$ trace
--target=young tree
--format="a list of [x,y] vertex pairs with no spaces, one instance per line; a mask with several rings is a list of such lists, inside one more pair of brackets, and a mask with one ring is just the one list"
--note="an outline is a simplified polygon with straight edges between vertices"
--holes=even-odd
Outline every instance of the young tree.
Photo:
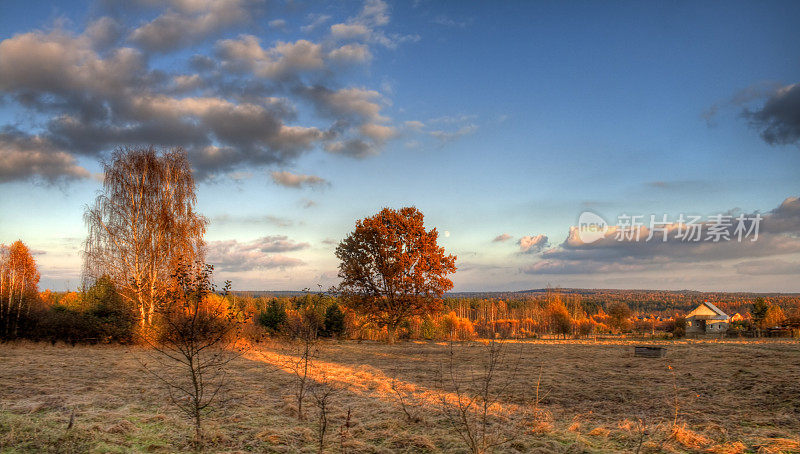
[[155,313],[155,302],[166,295],[167,283],[181,262],[192,263],[203,260],[203,237],[207,221],[195,211],[196,198],[194,181],[186,153],[180,148],[159,152],[152,147],[142,148],[120,148],[113,153],[111,161],[104,163],[104,177],[103,188],[93,207],[87,208],[84,217],[89,229],[85,250],[84,281],[93,281],[104,275],[108,275],[127,302],[137,310],[142,328],[151,326]]
[[340,260],[339,276],[342,280],[339,288],[342,299],[351,308],[387,330],[389,344],[395,341],[398,326],[411,316],[428,314],[440,309],[442,305],[442,294],[454,287],[447,275],[456,272],[455,255],[445,255],[445,250],[437,244],[438,233],[436,229],[425,230],[423,214],[414,207],[407,207],[399,210],[385,208],[376,215],[357,221],[355,230],[337,246],[336,255]]
[[[202,416],[213,404],[219,401],[219,394],[227,382],[227,365],[242,353],[243,348],[239,343],[236,331],[240,324],[237,312],[227,299],[216,294],[216,289],[211,279],[213,267],[209,265],[180,265],[172,279],[173,284],[165,295],[157,301],[157,316],[158,330],[149,330],[142,336],[152,349],[152,364],[143,364],[147,370],[166,385],[173,403],[192,420],[195,429],[194,446],[199,450],[203,444]],[[230,285],[228,281],[222,291],[223,295],[227,295]]]
[[550,303],[547,308],[547,313],[550,320],[551,329],[557,336],[561,335],[566,339],[568,335],[572,332],[572,325],[573,321],[565,305],[559,299]]
[[29,249],[22,241],[18,240],[9,246],[0,245],[0,338],[5,339],[16,338],[19,334],[20,325],[28,320],[32,306],[38,299],[38,284],[40,277],[35,261]]
[[337,303],[333,303],[326,310],[323,329],[321,335],[328,337],[339,337],[345,332],[345,314],[342,312]]
[[284,326],[287,319],[287,315],[285,307],[277,298],[273,298],[264,310],[259,313],[258,318],[258,323],[265,328],[272,334],[277,334]]
[[109,276],[103,276],[95,281],[94,285],[85,291],[82,296],[87,314],[95,318],[98,325],[98,334],[102,341],[114,340],[125,343],[134,339],[136,320],[136,314],[132,308],[124,302]]
[[438,388],[440,395],[441,410],[451,428],[463,441],[470,452],[476,454],[491,452],[515,439],[523,430],[521,423],[526,419],[526,415],[508,408],[513,401],[519,401],[519,396],[515,396],[513,386],[517,379],[522,356],[506,351],[510,344],[492,339],[481,347],[482,351],[478,359],[459,357],[451,342],[446,364],[440,369],[438,376]]
[[287,332],[292,338],[292,342],[287,346],[291,349],[290,359],[287,365],[294,374],[294,394],[298,420],[304,421],[305,417],[303,408],[306,397],[311,388],[312,383],[312,371],[316,359],[319,354],[319,334],[324,324],[324,320],[321,309],[325,303],[326,295],[322,292],[313,295],[306,288],[307,294],[298,301],[299,305],[296,311],[293,311],[292,316],[287,318],[286,327]]
[[632,312],[628,305],[620,301],[615,301],[608,306],[607,311],[610,318],[609,323],[612,328],[618,332],[623,332],[628,330],[631,324],[629,319],[632,315]]
[[750,309],[753,324],[760,334],[760,329],[763,329],[765,320],[769,309],[769,306],[763,297],[757,297],[753,303],[751,310]]
[[769,304],[763,323],[767,327],[774,327],[782,325],[786,319],[786,315],[780,306],[776,304]]

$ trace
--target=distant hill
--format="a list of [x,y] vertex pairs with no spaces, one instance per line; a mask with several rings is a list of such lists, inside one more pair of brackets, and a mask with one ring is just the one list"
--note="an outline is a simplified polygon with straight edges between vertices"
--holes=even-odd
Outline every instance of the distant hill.
[[761,297],[768,297],[789,296],[800,297],[800,293],[790,293],[768,292],[763,293],[751,292],[705,292],[693,290],[662,290],[640,289],[593,289],[571,288],[541,288],[537,289],[532,289],[516,291],[465,292],[451,292],[446,295],[453,297],[478,297],[489,298],[508,297],[545,294],[549,291],[557,292],[563,295],[629,295],[633,294],[646,295],[662,295],[667,294],[694,297],[705,296],[709,298],[724,297],[746,297],[750,298]]

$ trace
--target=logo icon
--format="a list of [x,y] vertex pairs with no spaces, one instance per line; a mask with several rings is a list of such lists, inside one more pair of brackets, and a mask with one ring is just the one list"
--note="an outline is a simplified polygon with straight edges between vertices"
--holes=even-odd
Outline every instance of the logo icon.
[[603,218],[596,214],[591,212],[582,212],[579,217],[578,222],[578,237],[582,243],[589,244],[593,243],[605,237],[609,227],[607,223]]

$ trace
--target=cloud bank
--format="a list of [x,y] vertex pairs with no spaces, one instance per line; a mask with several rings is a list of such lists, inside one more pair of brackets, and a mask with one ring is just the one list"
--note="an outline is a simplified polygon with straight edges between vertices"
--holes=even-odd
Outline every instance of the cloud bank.
[[[655,232],[654,238],[645,242],[650,233],[646,226],[641,228],[639,239],[632,238],[621,241],[617,240],[617,226],[611,226],[602,239],[591,243],[581,241],[577,227],[571,227],[566,239],[559,245],[541,250],[536,261],[522,267],[521,272],[534,275],[561,274],[593,274],[657,270],[666,267],[686,267],[704,263],[711,264],[726,261],[742,261],[736,268],[738,272],[752,274],[768,274],[768,270],[793,269],[794,263],[784,263],[779,266],[765,258],[800,253],[800,197],[788,197],[778,207],[762,215],[759,227],[759,234],[756,241],[752,241],[753,234],[740,242],[736,240],[735,223],[724,229],[732,241],[685,241],[674,237],[680,226],[674,223],[667,226],[667,241],[662,241],[664,235]],[[521,252],[526,252],[525,247],[536,242],[530,237],[525,241],[520,241]],[[706,237],[709,224],[704,223],[702,237]],[[756,271],[756,267],[763,268],[762,272]]]
[[[249,26],[265,7],[261,0],[173,1],[138,0],[136,11],[146,16],[140,22],[123,23],[110,16],[98,17],[76,32],[57,25],[51,30],[32,30],[0,41],[0,99],[36,119],[29,123],[0,125],[0,183],[38,178],[48,181],[85,179],[91,174],[79,164],[82,158],[95,160],[116,147],[141,145],[182,146],[187,150],[200,178],[226,174],[245,168],[292,164],[300,156],[316,149],[356,159],[377,155],[398,132],[386,109],[392,103],[378,91],[348,82],[352,70],[370,64],[376,47],[392,49],[419,37],[389,34],[390,10],[382,0],[369,0],[347,20],[322,28],[330,18],[317,18],[315,37],[269,42],[249,33],[229,36]],[[166,68],[158,62],[167,56],[175,62]],[[300,185],[317,184],[307,179]]]

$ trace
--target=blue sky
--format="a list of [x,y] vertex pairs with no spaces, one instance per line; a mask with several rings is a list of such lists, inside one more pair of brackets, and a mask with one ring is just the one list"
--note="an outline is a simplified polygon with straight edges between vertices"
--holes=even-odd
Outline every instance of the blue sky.
[[[80,244],[86,232],[81,213],[100,187],[100,159],[117,145],[185,146],[201,178],[198,209],[209,217],[209,260],[239,289],[296,289],[336,283],[335,244],[351,230],[355,220],[387,207],[416,206],[425,213],[427,224],[440,230],[442,245],[459,257],[456,290],[513,290],[546,286],[781,291],[800,291],[800,207],[800,100],[799,5],[795,2],[381,2],[263,2],[256,0],[140,0],[136,2],[2,2],[0,14],[0,243],[21,238],[37,251],[45,288],[76,287],[80,274]],[[645,245],[574,246],[569,231],[585,209],[600,214],[612,224],[619,214],[677,214],[760,213],[768,217],[763,236],[748,249],[732,244],[651,250]]]

